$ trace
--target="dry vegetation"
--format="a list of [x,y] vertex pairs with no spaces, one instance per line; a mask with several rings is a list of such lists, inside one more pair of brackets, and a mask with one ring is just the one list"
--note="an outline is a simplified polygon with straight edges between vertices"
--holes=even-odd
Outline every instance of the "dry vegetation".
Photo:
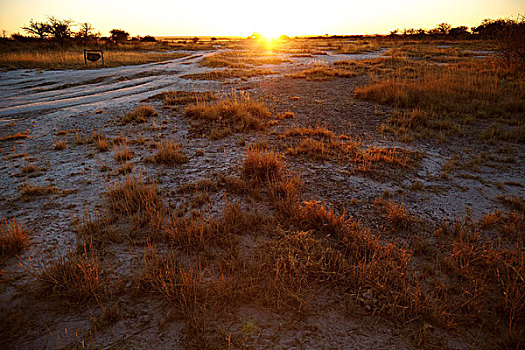
[[0,220],[0,261],[20,253],[25,248],[28,241],[28,233],[26,228],[22,225],[17,222],[16,219],[11,220]]
[[190,124],[195,133],[201,134],[208,133],[209,138],[216,139],[224,137],[231,133],[247,132],[265,129],[271,116],[271,114],[264,104],[251,100],[248,95],[239,95],[227,99],[221,100],[214,104],[210,104],[202,102],[194,105],[187,106],[184,111],[185,116],[192,119],[193,123]]
[[120,117],[120,124],[127,124],[131,123],[135,124],[138,123],[143,123],[147,122],[150,118],[158,115],[158,113],[152,106],[148,105],[140,105],[132,111],[123,116]]
[[248,69],[219,69],[213,70],[203,73],[196,73],[184,75],[183,74],[182,78],[195,80],[216,80],[221,81],[233,79],[237,79],[246,80],[254,77],[267,75],[276,74],[275,72],[267,69],[253,68]]
[[[501,166],[494,173],[521,166],[515,161],[500,161],[495,155],[521,160],[525,92],[522,71],[489,58],[481,60],[468,50],[406,41],[403,45],[387,40],[307,39],[286,39],[271,53],[265,45],[251,39],[220,44],[233,50],[206,56],[199,65],[218,69],[189,78],[200,79],[246,78],[269,72],[257,66],[288,63],[283,54],[302,58],[328,52],[350,54],[388,49],[381,58],[314,66],[260,86],[249,82],[256,99],[245,94],[204,91],[170,91],[155,95],[129,113],[112,120],[104,130],[89,131],[73,129],[56,132],[62,140],[49,139],[46,144],[55,157],[75,151],[85,175],[71,172],[72,184],[86,184],[88,195],[61,203],[59,196],[69,193],[50,184],[39,186],[28,184],[27,177],[40,175],[40,167],[14,146],[30,137],[28,131],[0,138],[10,149],[3,157],[15,166],[20,199],[31,203],[8,202],[17,210],[69,210],[77,216],[66,230],[74,231],[76,248],[50,250],[23,264],[25,272],[5,283],[3,265],[0,274],[3,289],[26,295],[11,309],[1,304],[0,311],[9,310],[7,321],[0,321],[2,342],[16,342],[30,328],[37,312],[65,303],[74,310],[69,314],[60,308],[48,332],[65,318],[89,318],[89,326],[77,326],[86,331],[64,347],[104,347],[90,339],[110,335],[110,348],[159,345],[154,339],[180,338],[185,349],[295,347],[279,338],[300,329],[298,340],[349,336],[339,326],[347,321],[367,338],[375,338],[374,330],[384,328],[393,334],[389,345],[431,349],[453,347],[520,349],[525,343],[525,200],[513,192],[525,186],[517,176],[496,180],[482,172],[475,178],[472,170],[490,162]],[[497,210],[467,216],[444,219],[439,202],[458,195],[458,203],[476,191],[454,178],[479,181]],[[1,265],[26,248],[29,231],[15,219],[0,221]],[[361,98],[360,105],[347,114],[353,105],[320,105],[305,113],[318,93],[336,94],[331,84],[344,90],[345,96]],[[428,148],[437,153],[442,145],[431,140],[402,148],[378,132],[393,132],[405,141],[446,133],[451,145],[440,157],[427,155]],[[16,312],[21,300],[36,307],[27,317]],[[325,330],[313,321],[317,316],[327,323],[333,311],[339,318]],[[317,340],[309,344],[297,342],[297,347],[335,347]],[[474,144],[468,152],[452,143],[457,139]],[[91,181],[103,181],[102,190],[93,192]],[[377,106],[364,101],[379,103],[389,112],[384,116]],[[291,92],[293,84],[313,90]],[[88,198],[96,202],[66,207]],[[477,150],[491,142],[500,148]],[[315,125],[310,116],[317,117],[326,124]],[[282,93],[265,97],[266,89]],[[480,136],[466,139],[471,129]]]
[[[52,69],[90,69],[102,67],[101,61],[85,65],[82,48],[78,49],[58,48],[33,48],[29,47],[16,51],[8,51],[2,50],[0,53],[0,67],[7,69],[20,69],[29,68]],[[116,67],[126,65],[142,64],[169,60],[183,57],[189,54],[181,52],[163,52],[144,50],[121,50],[117,49],[104,49],[104,67]]]
[[171,140],[161,141],[157,146],[157,153],[153,156],[146,160],[153,163],[171,165],[176,164],[180,164],[187,163],[189,159],[187,156],[180,152],[181,145],[176,143]]
[[352,71],[341,69],[324,64],[316,64],[310,68],[291,75],[289,77],[296,78],[302,78],[307,80],[320,81],[324,81],[342,77],[347,78],[354,77],[360,74]]

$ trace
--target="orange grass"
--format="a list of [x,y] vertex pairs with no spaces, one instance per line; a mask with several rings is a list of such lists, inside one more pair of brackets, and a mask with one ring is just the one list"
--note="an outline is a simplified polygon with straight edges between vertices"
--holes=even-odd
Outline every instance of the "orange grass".
[[27,244],[28,240],[28,233],[26,228],[22,225],[18,223],[16,219],[10,221],[6,220],[0,220],[0,257],[3,258],[10,256],[16,255],[23,251]]
[[[30,68],[53,69],[90,69],[102,67],[101,61],[85,65],[83,53],[82,49],[78,50],[56,49],[41,49],[32,51],[8,51],[0,52],[0,66],[11,69]],[[118,51],[105,49],[104,52],[104,61],[105,67],[115,67],[125,65],[131,65],[155,62],[183,57],[187,55],[186,53],[176,52],[171,52],[163,53],[151,51],[134,51],[126,50]]]

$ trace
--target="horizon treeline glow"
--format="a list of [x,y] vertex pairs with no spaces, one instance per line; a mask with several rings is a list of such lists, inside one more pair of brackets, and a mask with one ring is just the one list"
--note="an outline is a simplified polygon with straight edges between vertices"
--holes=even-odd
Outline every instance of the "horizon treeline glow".
[[387,34],[391,31],[397,29],[401,31],[406,28],[423,29],[431,29],[444,22],[448,23],[453,27],[462,26],[473,27],[478,25],[485,19],[512,18],[525,13],[525,3],[520,0],[504,0],[500,1],[484,0],[441,0],[408,0],[388,1],[384,0],[356,1],[331,0],[320,3],[306,3],[294,0],[285,2],[274,0],[269,0],[263,3],[248,3],[238,0],[185,2],[161,0],[147,2],[132,0],[127,1],[117,0],[109,2],[100,0],[82,1],[48,0],[44,2],[37,0],[1,1],[0,6],[0,31],[5,35],[23,32],[22,27],[27,26],[30,20],[44,21],[50,16],[62,19],[70,19],[78,23],[88,22],[103,36],[107,36],[111,29],[122,28],[133,36],[140,35],[169,36],[246,36],[256,32],[273,37],[281,35],[295,36],[310,35],[320,35]]

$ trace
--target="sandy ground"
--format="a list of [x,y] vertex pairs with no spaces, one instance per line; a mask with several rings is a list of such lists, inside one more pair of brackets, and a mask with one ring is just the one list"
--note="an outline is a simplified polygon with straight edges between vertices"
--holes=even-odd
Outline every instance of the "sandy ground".
[[[95,348],[182,348],[184,323],[164,301],[157,297],[143,297],[131,300],[126,295],[115,300],[125,317],[106,329],[93,331],[89,317],[101,313],[98,305],[80,308],[50,298],[36,302],[24,295],[31,289],[33,277],[19,262],[28,265],[31,258],[47,259],[49,253],[63,254],[78,242],[72,220],[101,205],[101,195],[106,189],[108,176],[118,178],[113,152],[98,153],[92,145],[75,145],[76,134],[89,135],[95,130],[111,137],[124,136],[131,141],[140,137],[152,140],[171,139],[182,144],[182,149],[190,158],[188,163],[172,168],[145,164],[144,159],[152,152],[144,147],[133,146],[134,172],[147,172],[155,177],[171,206],[178,206],[184,199],[177,195],[177,189],[184,184],[219,175],[235,173],[242,162],[247,144],[267,140],[278,149],[286,151],[287,144],[278,135],[291,126],[323,125],[337,133],[361,140],[366,146],[399,147],[415,152],[421,159],[415,167],[404,170],[380,169],[370,174],[356,173],[349,165],[287,157],[288,167],[300,173],[308,198],[330,201],[371,227],[379,229],[381,224],[374,216],[373,200],[387,192],[405,203],[412,212],[430,225],[471,215],[477,219],[489,211],[505,209],[496,197],[500,195],[525,197],[524,145],[510,144],[514,162],[485,163],[477,169],[453,169],[447,178],[442,175],[443,166],[456,156],[464,163],[482,152],[498,154],[494,147],[481,143],[474,135],[442,144],[433,138],[406,144],[378,131],[391,109],[357,100],[353,96],[354,88],[366,83],[367,77],[343,78],[322,82],[288,78],[286,74],[318,61],[332,62],[338,59],[358,59],[378,57],[380,53],[361,55],[328,55],[311,58],[290,58],[295,62],[263,67],[274,70],[279,74],[226,83],[182,79],[182,75],[209,70],[198,66],[200,59],[211,52],[193,52],[190,56],[170,61],[134,66],[82,71],[51,71],[19,70],[0,73],[0,137],[28,130],[30,137],[22,140],[0,142],[0,218],[18,218],[31,231],[29,249],[6,263],[0,294],[1,310],[28,315],[15,343],[6,344],[9,348],[32,349],[77,346],[80,340]],[[394,324],[365,313],[357,315],[324,304],[322,310],[315,310],[298,321],[294,315],[244,307],[232,311],[227,320],[217,321],[216,327],[235,333],[240,325],[252,320],[257,323],[257,331],[241,339],[246,348],[409,349],[416,347]],[[160,113],[153,124],[123,127],[116,124],[116,116],[126,114],[144,100],[161,92],[170,90],[203,91],[210,90],[225,95],[235,91],[246,91],[255,99],[264,101],[275,114],[291,110],[297,118],[274,125],[268,133],[237,134],[215,141],[189,135],[187,121],[180,110],[162,110],[161,102],[151,102]],[[114,247],[109,259],[121,275],[131,274],[134,258],[141,254],[124,244]],[[441,330],[434,330],[443,348],[476,348],[476,333],[440,334]],[[18,186],[26,184],[57,187],[60,193],[36,198],[26,202],[20,200]],[[211,193],[211,201],[202,208],[212,215],[219,212],[224,200],[224,192]],[[29,176],[21,175],[21,169],[30,162],[41,169]],[[67,148],[61,152],[54,149],[55,140],[66,140]],[[411,189],[416,180],[423,184],[423,190]],[[71,130],[66,135],[57,135],[60,130]],[[399,240],[403,243],[406,233],[400,233]],[[352,199],[357,200],[358,205],[350,205]],[[25,157],[12,156],[27,153]]]

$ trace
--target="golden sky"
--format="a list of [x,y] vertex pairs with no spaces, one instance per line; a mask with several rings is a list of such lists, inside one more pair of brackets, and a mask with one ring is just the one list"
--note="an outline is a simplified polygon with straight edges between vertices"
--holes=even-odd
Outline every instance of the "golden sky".
[[260,1],[238,0],[196,0],[192,1],[166,0],[94,0],[88,1],[66,0],[0,0],[0,31],[5,30],[7,35],[18,32],[24,33],[20,28],[28,24],[30,19],[45,20],[47,16],[54,16],[61,19],[71,19],[77,22],[89,22],[103,35],[108,35],[109,30],[120,27],[133,35],[181,36],[186,35],[209,36],[247,36],[255,32],[271,35],[375,34],[381,34],[397,28],[434,28],[438,23],[447,22],[454,26],[465,25],[470,27],[478,24],[485,18],[515,17],[519,14],[525,14],[525,0],[399,0],[395,1],[377,0],[346,0],[303,1],[270,0]]

